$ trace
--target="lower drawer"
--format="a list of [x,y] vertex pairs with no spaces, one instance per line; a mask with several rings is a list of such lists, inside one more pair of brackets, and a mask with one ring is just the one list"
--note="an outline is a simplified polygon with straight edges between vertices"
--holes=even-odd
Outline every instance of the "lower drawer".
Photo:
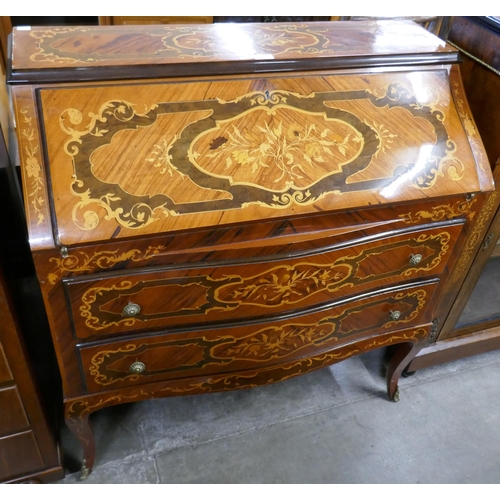
[[424,283],[395,287],[389,290],[369,293],[355,300],[345,301],[304,314],[263,323],[241,324],[213,329],[182,331],[178,330],[171,333],[125,340],[90,346],[85,344],[79,346],[82,367],[87,388],[89,392],[162,380],[270,366],[313,355],[357,339],[370,337],[424,323],[430,320],[430,310],[429,305],[439,280],[431,280]]
[[18,391],[16,387],[10,387],[6,388],[0,389],[0,435],[12,434],[29,428],[30,424]]
[[8,364],[3,348],[1,342],[0,344],[0,383],[9,381],[13,380],[13,377]]
[[28,431],[8,437],[0,438],[0,481],[4,481],[20,475],[26,475],[30,473],[44,468],[44,462],[42,457],[35,437],[33,431]]

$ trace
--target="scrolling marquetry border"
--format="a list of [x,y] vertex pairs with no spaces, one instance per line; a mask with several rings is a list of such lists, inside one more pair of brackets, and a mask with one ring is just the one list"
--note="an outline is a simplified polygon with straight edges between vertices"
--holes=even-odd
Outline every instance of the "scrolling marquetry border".
[[22,117],[19,124],[20,134],[20,151],[23,162],[24,169],[30,186],[27,195],[31,209],[37,221],[37,226],[43,224],[45,220],[46,205],[45,192],[45,183],[42,170],[40,149],[36,127],[33,123],[34,119],[27,105],[18,110]]
[[481,170],[486,171],[485,164],[489,167],[488,161],[485,162],[484,153],[484,148],[480,139],[480,136],[472,118],[467,111],[465,104],[466,103],[463,89],[460,81],[454,80],[452,82],[452,89],[454,96],[458,113],[466,132],[469,143],[475,159]]
[[399,217],[403,219],[408,224],[414,224],[418,223],[423,219],[429,219],[434,222],[451,219],[457,217],[463,216],[465,215],[470,221],[474,219],[476,212],[471,209],[473,204],[477,202],[477,198],[473,198],[469,200],[458,201],[451,205],[441,205],[433,207],[429,210],[423,210],[419,211],[414,214],[410,212],[405,214],[400,214]]
[[492,213],[498,204],[496,202],[498,193],[493,191],[489,196],[482,208],[474,225],[471,233],[461,253],[461,255],[454,269],[450,279],[452,283],[457,283],[466,271],[468,267],[469,262],[473,255],[474,250],[484,228],[489,221]]
[[162,244],[157,246],[148,246],[146,250],[132,249],[121,253],[119,250],[99,251],[90,255],[86,252],[80,251],[61,258],[57,257],[50,258],[49,261],[55,263],[56,269],[47,275],[48,283],[55,284],[59,278],[68,273],[92,271],[97,268],[104,269],[108,269],[119,263],[130,261],[138,262],[151,259],[158,255],[165,247]]

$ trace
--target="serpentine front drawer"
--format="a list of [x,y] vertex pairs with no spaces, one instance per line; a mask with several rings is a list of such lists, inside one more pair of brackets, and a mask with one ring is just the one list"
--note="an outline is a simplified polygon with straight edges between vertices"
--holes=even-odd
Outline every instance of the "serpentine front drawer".
[[426,306],[431,301],[438,281],[429,282],[397,287],[389,291],[378,292],[309,313],[272,321],[211,329],[192,329],[160,335],[135,338],[91,346],[82,345],[79,350],[87,388],[91,392],[134,384],[142,384],[160,380],[264,367],[314,355],[353,341],[425,323],[429,318]]
[[369,242],[346,244],[342,250],[331,250],[319,247],[294,259],[273,255],[271,262],[264,262],[204,267],[194,266],[181,269],[128,273],[108,278],[94,276],[66,281],[71,312],[77,337],[82,338],[192,324],[232,321],[238,319],[268,316],[316,306],[333,300],[343,295],[354,295],[366,290],[420,277],[438,275],[442,272],[463,226],[461,221],[430,228],[414,228],[392,237],[372,238]]

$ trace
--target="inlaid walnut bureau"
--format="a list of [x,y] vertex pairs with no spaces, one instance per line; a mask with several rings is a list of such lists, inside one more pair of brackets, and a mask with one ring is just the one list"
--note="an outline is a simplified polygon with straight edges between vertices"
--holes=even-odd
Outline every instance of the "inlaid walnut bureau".
[[463,250],[480,243],[470,229],[494,186],[481,141],[471,118],[460,79],[456,50],[411,22],[338,22],[303,24],[58,28],[14,30],[10,81],[14,99],[31,244],[62,375],[67,423],[84,447],[84,475],[92,469],[96,449],[88,422],[89,414],[106,406],[151,398],[246,388],[281,381],[379,347],[395,346],[387,377],[389,397],[397,400],[399,374],[437,330],[438,320],[446,316],[467,270]]

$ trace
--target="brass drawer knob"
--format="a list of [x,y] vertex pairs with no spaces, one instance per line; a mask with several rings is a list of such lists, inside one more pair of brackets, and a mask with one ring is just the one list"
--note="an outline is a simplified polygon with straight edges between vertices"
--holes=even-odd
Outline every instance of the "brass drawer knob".
[[420,254],[411,254],[410,257],[409,261],[411,265],[415,265],[419,264],[422,260],[422,255]]
[[131,317],[135,316],[139,314],[141,310],[141,307],[137,304],[130,302],[124,307],[122,312],[123,316],[130,317]]
[[399,311],[391,311],[390,314],[390,318],[392,321],[396,321],[399,320],[400,316],[401,316],[401,312]]
[[129,368],[129,372],[132,373],[139,374],[144,372],[146,368],[144,363],[140,362],[135,362],[131,364]]

